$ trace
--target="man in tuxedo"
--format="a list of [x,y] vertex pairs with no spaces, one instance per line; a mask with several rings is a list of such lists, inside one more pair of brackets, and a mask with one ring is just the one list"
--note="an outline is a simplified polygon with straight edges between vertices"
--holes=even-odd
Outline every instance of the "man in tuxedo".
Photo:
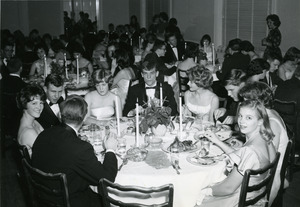
[[169,68],[166,66],[162,58],[165,56],[166,50],[166,45],[163,41],[159,40],[156,40],[153,46],[153,52],[145,56],[144,62],[155,62],[156,64],[156,69],[158,72],[158,76],[157,80],[160,82],[164,82],[164,76],[169,76],[173,75],[176,71],[177,69],[177,65],[174,65]]
[[62,77],[56,74],[51,74],[46,77],[44,87],[47,97],[47,99],[44,105],[44,108],[40,116],[37,120],[42,126],[44,129],[49,128],[53,126],[58,125],[60,124],[59,113],[60,112],[59,105],[63,100],[62,95],[64,88],[64,81]]
[[2,97],[2,105],[1,109],[2,119],[2,127],[4,134],[9,135],[16,137],[18,132],[19,124],[23,111],[17,108],[16,98],[17,94],[20,90],[26,86],[26,84],[20,77],[22,70],[22,63],[20,59],[16,58],[11,58],[7,64],[7,68],[9,72],[8,76],[4,76],[1,82],[2,89],[1,93]]
[[138,104],[145,109],[148,105],[148,101],[155,98],[158,99],[160,98],[160,85],[162,88],[164,102],[163,105],[168,106],[172,109],[171,115],[173,116],[178,114],[177,109],[177,105],[174,97],[174,93],[172,87],[166,82],[161,82],[157,81],[158,72],[156,68],[156,62],[144,62],[142,67],[142,76],[144,81],[142,81],[138,84],[130,87],[128,93],[125,105],[123,111],[123,116],[127,116],[128,112],[135,109],[137,98],[138,100]]
[[185,51],[184,44],[179,44],[179,41],[178,43],[176,35],[177,34],[169,32],[171,33],[166,33],[165,37],[166,45],[166,52],[163,59],[164,59],[164,62],[168,64],[173,64],[179,61],[181,61],[183,60],[183,56]]
[[[70,203],[72,207],[80,207],[84,206],[88,207],[101,206],[100,195],[92,191],[89,186],[91,185],[98,186],[100,178],[105,178],[113,182],[117,174],[118,167],[115,152],[117,148],[117,140],[110,136],[104,143],[106,151],[103,163],[99,162],[94,152],[93,146],[89,143],[78,138],[78,131],[83,123],[87,113],[87,104],[83,98],[76,95],[69,96],[69,97],[60,104],[62,125],[49,128],[40,133],[35,142],[32,149],[32,166],[41,170],[47,173],[65,173],[67,178],[67,184],[69,192]],[[51,196],[46,197],[51,201],[58,202]]]

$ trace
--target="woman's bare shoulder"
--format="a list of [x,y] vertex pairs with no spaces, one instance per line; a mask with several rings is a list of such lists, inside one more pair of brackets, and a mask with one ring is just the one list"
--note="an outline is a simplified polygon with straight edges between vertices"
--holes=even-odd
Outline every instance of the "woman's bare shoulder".
[[33,127],[29,127],[27,126],[22,129],[21,129],[18,137],[18,141],[21,145],[25,145],[33,139],[37,139],[35,138],[39,135],[38,134],[34,128]]

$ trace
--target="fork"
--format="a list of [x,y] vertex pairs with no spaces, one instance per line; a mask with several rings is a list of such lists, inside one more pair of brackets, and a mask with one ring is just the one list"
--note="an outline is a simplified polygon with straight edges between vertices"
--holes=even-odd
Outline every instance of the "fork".
[[128,163],[128,158],[124,158],[122,163],[118,169],[118,171],[120,171],[122,167]]
[[175,163],[174,164],[176,168],[181,169],[179,165],[179,160],[175,160]]
[[178,166],[177,168],[173,162],[172,165],[172,166],[176,171],[179,176],[180,173],[178,169]]

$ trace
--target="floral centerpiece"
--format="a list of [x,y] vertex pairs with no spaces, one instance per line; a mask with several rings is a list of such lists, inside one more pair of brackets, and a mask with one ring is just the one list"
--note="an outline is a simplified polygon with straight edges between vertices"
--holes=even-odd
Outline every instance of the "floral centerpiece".
[[[166,131],[166,127],[171,123],[171,108],[167,106],[159,106],[159,100],[155,99],[151,99],[148,104],[149,106],[145,109],[144,113],[144,117],[140,123],[139,128],[140,126],[140,132],[142,133],[146,133],[150,127],[153,131],[153,128],[157,128],[159,126],[164,126],[164,127]],[[157,131],[161,131],[161,128],[160,130]]]

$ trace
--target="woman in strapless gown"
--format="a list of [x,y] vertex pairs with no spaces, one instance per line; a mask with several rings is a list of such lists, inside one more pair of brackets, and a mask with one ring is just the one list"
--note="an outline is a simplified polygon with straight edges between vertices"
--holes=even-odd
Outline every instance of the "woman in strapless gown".
[[78,57],[78,61],[79,73],[81,76],[91,76],[91,75],[93,72],[93,67],[91,62],[82,56],[83,52],[84,54],[84,50],[82,47],[79,43],[74,43],[73,47],[72,45],[73,52],[73,56],[75,60],[72,61],[72,68],[75,74],[77,73],[77,60],[76,60]]
[[96,89],[96,90],[90,92],[85,95],[85,99],[88,105],[88,110],[87,117],[88,117],[86,121],[87,123],[91,123],[98,122],[95,120],[98,120],[113,117],[118,111],[121,118],[122,113],[121,112],[121,102],[119,96],[116,95],[110,91],[109,90],[109,89],[112,85],[113,79],[110,71],[103,69],[101,70],[97,70],[93,73],[92,77],[94,85]]
[[190,88],[189,91],[185,92],[184,98],[186,106],[185,115],[194,115],[198,117],[202,118],[202,120],[213,122],[214,121],[213,114],[215,110],[219,107],[219,100],[217,96],[212,92],[210,88],[213,82],[212,73],[207,69],[202,66],[198,65],[192,68],[191,68],[188,74],[189,80],[188,84]]
[[19,108],[23,109],[23,114],[20,123],[17,140],[19,145],[23,145],[27,147],[30,157],[32,153],[32,147],[38,135],[44,130],[42,126],[36,120],[36,118],[39,118],[43,110],[46,99],[46,95],[42,87],[34,84],[30,84],[23,88],[17,96],[16,99]]
[[[36,47],[35,51],[39,59],[34,62],[33,63],[30,70],[29,75],[31,77],[33,77],[35,75],[39,76],[43,76],[45,73],[45,67],[46,69],[47,67],[47,74],[50,74],[51,72],[51,67],[52,59],[47,57],[47,49],[44,45],[40,44],[39,43]],[[45,62],[46,64],[46,68],[45,66]]]

